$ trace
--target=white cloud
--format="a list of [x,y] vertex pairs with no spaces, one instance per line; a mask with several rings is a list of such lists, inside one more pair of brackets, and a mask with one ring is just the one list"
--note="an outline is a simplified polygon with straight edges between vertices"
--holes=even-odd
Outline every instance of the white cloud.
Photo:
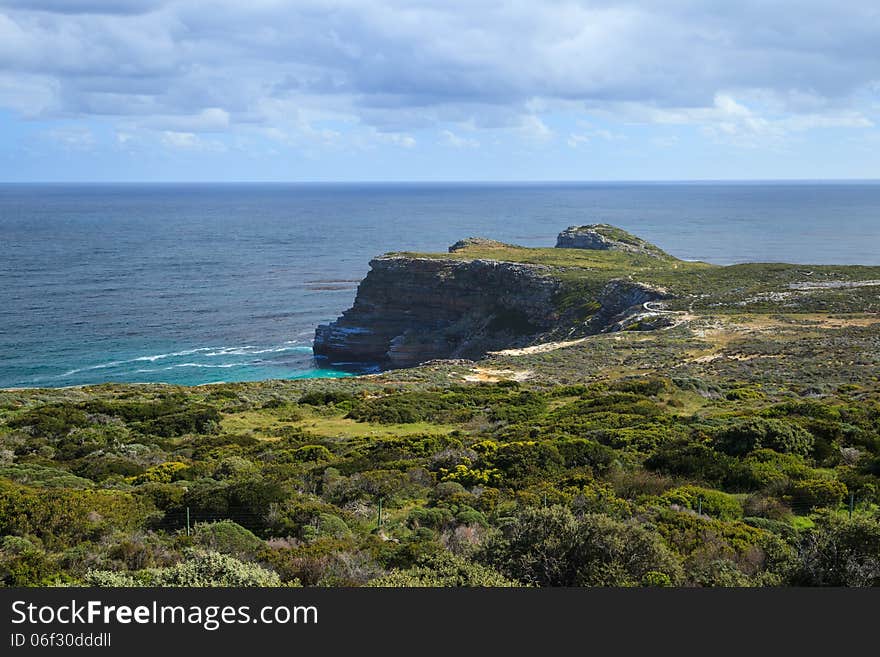
[[625,139],[624,135],[615,133],[606,129],[591,129],[577,133],[570,133],[567,139],[567,144],[572,148],[577,148],[597,139],[605,141],[615,141]]
[[166,130],[161,133],[161,142],[165,147],[176,150],[193,151],[206,151],[221,152],[226,150],[225,145],[221,142],[214,140],[207,140],[192,132],[183,132]]
[[857,110],[828,109],[823,113],[786,114],[772,108],[764,110],[754,108],[726,93],[719,93],[714,97],[712,105],[703,107],[663,108],[632,103],[621,103],[610,112],[629,121],[670,125],[696,125],[708,136],[740,145],[753,146],[772,140],[780,140],[793,133],[820,128],[870,128],[875,124],[872,120]]
[[416,139],[410,135],[397,133],[379,133],[381,140],[405,148],[413,148],[416,144]]
[[528,140],[535,142],[546,142],[552,139],[555,135],[553,131],[536,115],[525,115],[520,118],[520,122],[516,129],[519,134]]
[[92,150],[96,143],[95,136],[89,128],[78,126],[66,126],[56,128],[44,133],[45,137],[61,145],[63,149],[82,151]]
[[474,148],[479,147],[479,140],[461,136],[449,130],[442,130],[440,134],[443,141],[446,144],[456,148]]
[[205,108],[197,114],[170,116],[160,116],[150,117],[140,122],[141,127],[156,129],[162,129],[180,132],[221,132],[227,130],[230,125],[230,114],[221,108]]
[[[0,106],[30,118],[96,117],[113,121],[126,132],[140,130],[199,135],[208,132],[278,131],[291,144],[336,148],[342,132],[323,123],[346,122],[354,140],[375,140],[412,148],[417,130],[430,130],[448,144],[479,139],[455,133],[455,127],[470,123],[476,130],[505,128],[527,141],[550,141],[554,136],[546,117],[558,107],[571,114],[603,113],[615,119],[694,125],[715,139],[744,139],[832,127],[860,129],[873,125],[880,89],[880,17],[875,0],[852,0],[843,8],[818,0],[783,0],[774,3],[650,2],[646,0],[529,2],[438,0],[412,3],[401,0],[269,0],[200,2],[195,0],[6,0],[0,8]],[[574,147],[604,136],[575,131],[565,141]]]

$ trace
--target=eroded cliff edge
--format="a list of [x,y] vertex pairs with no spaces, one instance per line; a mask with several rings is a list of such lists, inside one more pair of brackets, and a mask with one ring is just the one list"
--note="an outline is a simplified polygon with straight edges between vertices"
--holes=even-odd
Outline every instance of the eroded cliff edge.
[[[317,358],[336,366],[388,368],[410,367],[429,360],[457,358],[477,359],[490,351],[531,344],[556,337],[589,334],[622,327],[621,322],[642,310],[645,303],[666,297],[664,289],[610,273],[601,280],[591,277],[585,286],[577,274],[580,268],[516,261],[522,258],[520,251],[538,251],[471,237],[441,255],[390,254],[370,261],[371,270],[358,288],[355,304],[334,322],[317,327],[313,349]],[[613,245],[603,242],[601,250],[615,250]],[[590,226],[582,229],[592,231],[612,227]]]

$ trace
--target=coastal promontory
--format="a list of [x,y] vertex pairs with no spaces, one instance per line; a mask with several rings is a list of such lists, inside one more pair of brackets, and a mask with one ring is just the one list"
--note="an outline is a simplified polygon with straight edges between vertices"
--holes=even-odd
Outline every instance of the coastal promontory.
[[807,268],[782,264],[737,265],[725,267],[675,258],[659,247],[620,228],[604,224],[569,227],[559,234],[555,248],[527,248],[484,238],[467,238],[452,245],[447,253],[391,253],[375,258],[365,279],[360,283],[354,304],[335,321],[317,327],[313,350],[318,359],[332,366],[380,370],[413,366],[435,359],[478,359],[493,351],[623,330],[654,330],[670,326],[689,313],[845,309],[853,305],[869,309],[878,303],[868,286],[852,279],[858,271],[828,266]]

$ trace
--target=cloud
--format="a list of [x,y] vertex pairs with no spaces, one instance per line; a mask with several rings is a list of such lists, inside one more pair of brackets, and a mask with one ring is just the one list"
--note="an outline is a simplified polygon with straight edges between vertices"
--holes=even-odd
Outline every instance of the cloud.
[[140,14],[154,10],[165,4],[164,0],[1,0],[0,6],[23,9],[38,12],[69,14]]
[[[841,7],[820,0],[726,3],[679,0],[668,3],[557,0],[545,2],[435,0],[413,3],[402,0],[251,0],[173,0],[5,0],[0,3],[0,106],[30,118],[96,117],[125,123],[125,129],[187,134],[260,129],[280,131],[290,142],[333,145],[341,132],[324,124],[336,121],[353,128],[356,139],[366,139],[370,127],[374,140],[411,148],[418,130],[433,130],[447,145],[467,145],[454,126],[507,130],[528,142],[552,141],[549,113],[602,114],[621,120],[694,125],[714,139],[740,139],[835,127],[863,128],[872,125],[880,93],[880,15],[875,0],[854,0]],[[565,141],[574,146],[602,136],[574,131]]]
[[59,127],[43,133],[46,138],[61,145],[63,149],[68,150],[85,151],[92,150],[96,142],[95,137],[91,130],[87,128],[79,126],[69,126],[65,127]]
[[518,133],[528,140],[535,142],[545,142],[550,140],[554,137],[554,133],[537,115],[525,115],[521,117],[519,126],[517,128]]
[[160,129],[166,129],[179,132],[221,132],[227,130],[230,124],[230,114],[221,108],[207,108],[195,114],[185,115],[154,116],[140,122],[141,127]]
[[225,145],[221,142],[214,140],[207,140],[191,132],[185,132],[166,130],[161,133],[161,143],[166,147],[174,150],[193,151],[206,151],[221,152],[226,150]]
[[474,148],[479,147],[479,143],[477,140],[460,136],[450,130],[442,130],[440,133],[443,142],[456,148]]
[[626,138],[606,129],[590,129],[582,132],[568,134],[567,143],[571,148],[577,148],[587,144],[592,141],[599,139],[605,141],[614,141]]
[[828,108],[823,112],[785,113],[771,107],[762,111],[751,107],[729,95],[719,93],[715,97],[710,107],[664,108],[633,103],[622,103],[613,108],[613,115],[632,121],[668,125],[694,125],[700,127],[706,135],[742,145],[753,146],[771,140],[781,139],[792,133],[815,129],[840,128],[869,128],[874,126],[874,122],[858,110]]

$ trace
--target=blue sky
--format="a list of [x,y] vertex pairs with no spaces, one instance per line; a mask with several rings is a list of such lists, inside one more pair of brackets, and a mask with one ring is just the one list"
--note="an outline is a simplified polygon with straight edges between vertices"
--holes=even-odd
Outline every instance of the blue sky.
[[611,180],[880,178],[880,4],[873,1],[698,1],[634,2],[501,1],[137,0],[0,0],[0,181]]

